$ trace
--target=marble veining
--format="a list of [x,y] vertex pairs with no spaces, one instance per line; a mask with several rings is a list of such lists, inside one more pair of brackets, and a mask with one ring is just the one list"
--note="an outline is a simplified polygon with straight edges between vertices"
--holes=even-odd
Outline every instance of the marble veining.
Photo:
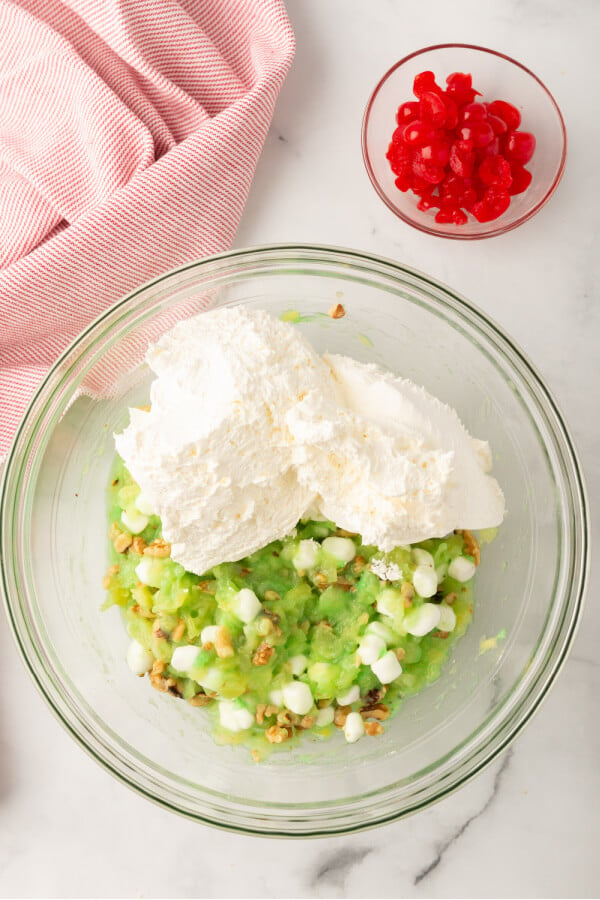
[[[597,536],[600,507],[600,370],[597,363],[600,334],[600,166],[600,118],[589,111],[600,106],[597,60],[600,6],[595,0],[509,0],[495,4],[466,0],[401,3],[397,0],[287,0],[298,47],[295,63],[282,90],[235,245],[302,241],[346,246],[389,256],[448,283],[494,318],[530,356],[562,408],[582,460]],[[456,793],[415,816],[366,833],[299,842],[229,835],[177,817],[125,789],[82,752],[56,722],[33,686],[11,640],[4,614],[0,611],[0,896],[185,898],[202,897],[595,897],[600,887],[600,752],[598,635],[600,631],[600,583],[593,567],[587,606],[572,654],[541,708],[508,751]],[[565,176],[550,203],[528,224],[498,239],[458,244],[425,236],[398,222],[373,191],[363,168],[359,127],[368,95],[386,68],[414,49],[451,40],[485,45],[514,56],[545,80],[563,110],[570,139]]]

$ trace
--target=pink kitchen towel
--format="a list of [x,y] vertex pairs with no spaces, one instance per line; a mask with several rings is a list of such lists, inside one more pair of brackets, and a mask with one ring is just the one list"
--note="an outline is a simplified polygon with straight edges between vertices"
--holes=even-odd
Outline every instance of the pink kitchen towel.
[[112,302],[161,272],[190,260],[227,249],[234,237],[281,85],[293,58],[294,40],[282,0],[0,0],[0,460],[4,455],[29,400],[51,364],[74,337]]

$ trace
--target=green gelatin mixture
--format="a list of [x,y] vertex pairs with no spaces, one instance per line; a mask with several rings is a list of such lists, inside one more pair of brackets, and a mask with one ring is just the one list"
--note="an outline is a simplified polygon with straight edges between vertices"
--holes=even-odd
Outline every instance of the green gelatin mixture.
[[[438,678],[454,642],[464,634],[472,618],[472,581],[458,582],[447,574],[448,566],[458,555],[473,560],[475,538],[467,532],[397,548],[386,554],[361,542],[360,536],[339,530],[333,522],[300,521],[294,534],[270,544],[242,560],[220,564],[200,576],[189,572],[170,558],[170,548],[162,539],[160,518],[150,515],[141,533],[133,535],[121,519],[125,509],[129,518],[140,489],[117,457],[109,485],[110,565],[104,583],[108,593],[104,608],[119,606],[129,635],[151,654],[153,665],[149,675],[152,686],[203,709],[197,712],[212,717],[214,738],[218,743],[244,743],[259,761],[273,749],[294,747],[300,738],[324,739],[338,732],[350,710],[361,714],[367,736],[380,734],[402,701]],[[401,665],[401,673],[384,685],[370,664],[362,663],[359,649],[367,634],[379,638],[379,657],[391,652]],[[438,591],[430,598],[420,597],[411,582],[416,568],[430,558],[415,551],[416,547],[429,552],[438,578]],[[309,710],[296,712],[286,707],[282,692],[293,681],[308,686],[313,701]],[[441,624],[422,636],[410,633],[424,603],[441,607]],[[251,618],[240,609],[239,591],[249,588],[260,602],[259,612]],[[186,651],[191,661],[183,672],[172,665],[173,654],[178,647],[197,648]],[[389,580],[383,580],[370,569],[375,560],[385,562]],[[358,698],[346,705],[336,702],[353,689]],[[209,626],[217,626],[209,640],[202,641],[201,634]],[[445,622],[454,626],[448,631],[440,630]]]

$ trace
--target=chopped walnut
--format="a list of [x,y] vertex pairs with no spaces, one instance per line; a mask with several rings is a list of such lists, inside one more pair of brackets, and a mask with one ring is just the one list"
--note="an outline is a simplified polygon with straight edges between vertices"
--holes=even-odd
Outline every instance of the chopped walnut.
[[120,532],[113,542],[113,545],[116,552],[121,554],[125,553],[132,544],[133,540],[132,535],[124,532]]
[[346,315],[346,311],[344,307],[341,303],[336,303],[328,310],[328,314],[331,318],[336,319],[342,318]]
[[106,591],[110,586],[112,578],[119,570],[119,564],[112,564],[107,570],[102,582],[102,586]]
[[304,729],[309,729],[313,727],[315,723],[316,719],[314,716],[308,715],[304,715],[301,719],[298,726]]
[[263,724],[265,718],[269,718],[278,713],[278,707],[271,704],[258,704],[256,710],[255,717],[258,724],[261,725]]
[[111,541],[114,541],[122,532],[117,523],[113,521],[110,526],[108,536]]
[[165,558],[170,556],[171,552],[171,544],[160,538],[153,540],[148,546],[146,546],[143,552],[145,556],[156,558]]
[[325,588],[328,584],[326,576],[322,573],[318,572],[313,575],[313,581],[316,586],[320,588]]
[[451,592],[444,596],[444,602],[449,605],[452,605],[458,598],[458,594],[455,592]]
[[146,542],[141,536],[137,535],[133,539],[131,547],[131,550],[135,553],[139,555],[143,554],[146,547]]
[[458,530],[454,533],[461,534],[463,538],[465,551],[468,555],[472,556],[476,566],[479,566],[481,557],[480,552],[480,546],[472,531],[468,530]]
[[334,724],[339,728],[343,728],[345,724],[348,714],[352,711],[350,706],[338,706],[335,711],[334,716]]
[[166,663],[160,659],[156,659],[153,664],[151,672],[152,675],[157,675],[163,673],[166,667]]
[[381,701],[387,692],[387,689],[385,685],[371,689],[366,695],[364,699],[364,703],[363,708],[365,709],[376,704]]
[[255,749],[254,748],[251,752],[251,756],[254,761],[254,762],[258,763],[261,761],[261,757],[259,751]]
[[273,590],[267,590],[264,595],[264,599],[267,601],[278,601],[282,599],[279,593]]
[[212,702],[212,698],[208,696],[204,693],[200,692],[188,700],[189,704],[195,707],[202,707],[208,705]]
[[171,639],[175,642],[179,642],[183,637],[186,627],[184,620],[181,617],[171,635]]
[[405,658],[406,652],[404,648],[400,647],[392,648],[395,655],[400,662]]
[[155,619],[153,624],[152,629],[153,634],[156,639],[169,639],[169,634],[162,629],[159,619]]
[[214,639],[214,644],[217,655],[220,658],[226,658],[234,655],[234,650],[230,633],[228,629],[224,626],[219,626]]
[[296,714],[286,709],[285,709],[277,713],[277,724],[281,726],[293,726],[297,724],[300,717]]
[[287,728],[274,724],[267,729],[265,733],[266,739],[271,743],[279,744],[287,740],[290,735]]
[[412,601],[415,595],[415,590],[413,586],[410,582],[405,581],[401,586],[400,592],[403,597],[405,601]]
[[262,666],[268,663],[274,652],[274,648],[264,641],[259,646],[254,655],[252,661],[253,665],[258,666]]
[[374,722],[368,721],[364,723],[364,729],[366,734],[370,736],[375,736],[383,733],[384,729],[380,723],[376,721]]
[[317,708],[322,709],[330,706],[332,701],[332,700],[328,698],[327,699],[323,698],[325,699],[319,699],[317,702]]
[[352,564],[352,570],[355,575],[359,575],[364,569],[366,565],[366,560],[362,556],[358,555],[355,558]]
[[156,615],[153,611],[145,608],[136,603],[132,606],[131,611],[135,614],[147,619],[155,619]]
[[388,718],[390,714],[389,707],[383,703],[378,703],[370,707],[361,709],[361,716],[365,719],[371,718],[384,721]]

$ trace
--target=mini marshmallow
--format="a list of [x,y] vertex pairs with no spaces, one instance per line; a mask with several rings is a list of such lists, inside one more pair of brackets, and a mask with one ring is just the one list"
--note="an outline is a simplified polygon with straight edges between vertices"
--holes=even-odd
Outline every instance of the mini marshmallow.
[[121,520],[123,524],[131,534],[138,534],[144,530],[148,523],[148,517],[140,512],[136,509],[131,507],[122,511]]
[[350,562],[356,556],[356,547],[352,539],[332,536],[326,538],[322,543],[323,550],[328,554],[341,562],[346,563]]
[[283,687],[282,691],[284,704],[290,711],[299,715],[304,715],[308,713],[313,706],[313,698],[309,686],[303,682],[297,681],[292,681]]
[[440,614],[440,619],[437,627],[444,632],[452,632],[456,625],[456,615],[451,607],[442,604],[439,606]]
[[438,584],[437,575],[435,569],[427,565],[418,565],[413,574],[413,585],[418,594],[422,597],[427,598],[431,597],[437,592]]
[[333,723],[334,717],[334,708],[330,706],[318,710],[315,721],[315,725],[318,727],[325,727]]
[[421,565],[428,566],[434,568],[434,560],[432,555],[427,550],[420,548],[414,548],[412,551],[412,556],[417,565]]
[[467,582],[474,576],[476,569],[475,563],[461,555],[452,560],[448,569],[448,575],[458,581],[463,582]]
[[357,741],[364,735],[364,722],[359,712],[350,712],[346,718],[344,726],[344,732],[347,742],[352,743]]
[[392,650],[388,650],[381,658],[371,665],[371,669],[382,684],[389,684],[402,674],[402,668],[398,659]]
[[404,618],[403,626],[408,633],[414,636],[423,636],[431,631],[438,626],[441,617],[440,606],[430,603],[425,603],[420,606],[414,607],[409,610]]
[[381,637],[375,634],[365,634],[359,644],[357,651],[359,657],[362,664],[367,665],[373,665],[386,649],[386,643]]
[[237,732],[249,729],[254,723],[254,717],[250,711],[243,707],[232,701],[219,701],[219,716],[221,725],[228,730],[232,732]]
[[235,594],[232,612],[242,621],[247,624],[254,620],[262,608],[260,601],[252,589],[247,588],[243,588]]
[[302,674],[307,668],[308,660],[306,656],[302,654],[299,654],[290,658],[288,662],[289,662],[291,671],[294,676],[298,676]]
[[138,511],[142,514],[148,516],[152,515],[154,512],[153,508],[148,499],[143,493],[140,493],[135,501],[135,506]]
[[316,566],[319,556],[319,543],[312,539],[308,539],[299,541],[298,548],[293,558],[293,565],[298,570],[312,569]]
[[337,704],[341,706],[347,706],[352,704],[359,700],[360,696],[360,690],[358,685],[353,685],[346,693],[339,695],[336,699]]
[[148,586],[157,588],[160,587],[163,573],[163,562],[161,559],[143,556],[139,563],[135,568],[136,575],[139,581]]
[[178,671],[187,672],[193,668],[199,653],[199,647],[192,645],[178,647],[174,650],[171,662],[171,666]]
[[219,628],[219,626],[215,625],[211,625],[203,628],[200,636],[202,645],[209,644],[214,644],[216,639]]
[[136,640],[132,640],[129,645],[126,658],[128,666],[133,673],[138,676],[142,676],[147,672],[151,670],[154,662],[154,658],[152,654]]

